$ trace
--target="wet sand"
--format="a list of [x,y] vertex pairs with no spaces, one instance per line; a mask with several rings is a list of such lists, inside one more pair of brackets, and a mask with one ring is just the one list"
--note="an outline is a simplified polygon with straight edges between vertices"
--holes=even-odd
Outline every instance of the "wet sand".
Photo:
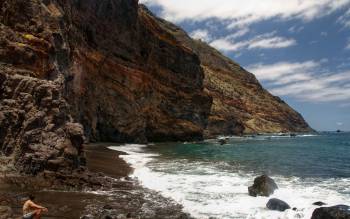
[[106,189],[92,191],[66,190],[52,190],[47,188],[34,191],[31,186],[19,186],[6,183],[0,176],[0,205],[10,206],[14,212],[15,218],[21,218],[21,210],[24,199],[29,192],[36,196],[36,202],[48,208],[49,212],[45,214],[42,218],[53,219],[65,218],[70,219],[77,219],[84,215],[90,215],[90,218],[105,218],[106,214],[111,218],[115,218],[119,217],[124,218],[128,213],[134,218],[190,218],[182,212],[182,207],[171,200],[167,199],[152,191],[142,188],[136,181],[132,180],[127,177],[133,169],[124,161],[118,157],[122,152],[111,150],[106,147],[111,144],[102,143],[104,144],[94,144],[88,145],[85,149],[88,169],[92,172],[103,174],[112,181],[110,187]]
[[[78,218],[82,215],[87,205],[94,204],[98,202],[107,202],[108,197],[104,195],[99,195],[88,192],[74,191],[53,191],[47,190],[35,191],[31,188],[22,188],[12,185],[10,185],[0,179],[0,198],[10,199],[12,206],[10,206],[15,213],[16,218],[20,218],[22,210],[21,209],[23,202],[23,198],[30,193],[34,194],[38,203],[43,205],[49,209],[50,211],[43,216],[43,218],[67,218],[71,219]],[[93,172],[101,173],[114,178],[121,178],[127,176],[132,170],[126,163],[126,162],[118,157],[120,153],[106,148],[106,144],[92,144],[86,146],[85,150],[88,169]]]
[[123,159],[119,158],[119,155],[124,155],[125,153],[113,150],[108,149],[107,147],[114,144],[108,143],[102,143],[98,144],[94,144],[88,145],[85,149],[85,153],[87,161],[87,166],[90,171],[95,172],[100,172],[108,176],[115,178],[119,178],[128,176],[132,171],[132,169]]

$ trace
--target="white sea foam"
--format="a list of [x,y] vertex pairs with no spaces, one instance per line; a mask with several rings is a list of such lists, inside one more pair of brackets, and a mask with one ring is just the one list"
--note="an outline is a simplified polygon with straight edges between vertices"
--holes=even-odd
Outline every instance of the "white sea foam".
[[[122,156],[135,170],[132,176],[136,178],[146,187],[158,191],[164,196],[173,198],[176,201],[184,206],[184,210],[197,218],[207,218],[211,217],[222,218],[272,219],[276,218],[287,219],[302,218],[309,219],[313,211],[317,206],[313,206],[312,203],[318,201],[323,201],[329,205],[344,204],[349,204],[350,196],[350,179],[329,179],[324,181],[309,179],[302,179],[295,177],[272,176],[280,188],[270,197],[250,197],[247,193],[247,187],[251,185],[255,176],[253,173],[227,171],[222,169],[223,163],[195,162],[191,162],[183,159],[171,160],[163,160],[158,154],[144,153],[145,145],[126,145],[109,148],[129,153]],[[298,211],[288,210],[284,212],[270,211],[265,206],[269,198],[273,197],[281,199],[287,202],[292,208],[296,207]]]

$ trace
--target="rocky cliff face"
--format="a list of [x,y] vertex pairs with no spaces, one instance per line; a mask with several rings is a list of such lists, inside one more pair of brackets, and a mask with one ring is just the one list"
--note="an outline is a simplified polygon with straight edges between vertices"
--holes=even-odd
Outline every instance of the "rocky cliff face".
[[81,150],[85,135],[87,141],[145,142],[149,141],[194,140],[221,134],[236,134],[257,132],[306,131],[311,130],[301,116],[278,98],[271,95],[263,89],[253,75],[205,44],[191,39],[178,27],[155,17],[135,0],[0,0],[0,147],[8,162],[28,173],[35,173],[45,169],[59,169],[76,168],[84,164]]
[[0,72],[0,143],[2,155],[6,157],[5,159],[0,159],[4,171],[10,171],[18,168],[22,171],[29,174],[37,174],[45,169],[53,171],[62,170],[72,170],[85,165],[85,160],[82,154],[82,145],[84,141],[84,133],[81,125],[73,122],[68,110],[68,105],[61,94],[59,85],[53,81],[42,80],[18,74],[6,74],[8,69],[1,67]]
[[138,1],[124,0],[3,0],[0,1],[1,11],[0,63],[1,67],[0,123],[1,131],[0,142],[2,154],[8,158],[9,162],[27,172],[35,173],[45,169],[66,169],[62,166],[78,167],[84,163],[80,160],[83,134],[75,122],[82,123],[87,141],[96,141],[139,142],[173,140],[189,140],[202,139],[212,101],[211,97],[204,92],[203,85],[204,74],[197,55],[177,41],[174,37],[162,29],[151,19],[138,9]]
[[300,132],[308,132],[313,131],[308,125],[300,114],[294,110],[278,97],[272,95],[262,87],[256,78],[252,73],[248,72],[236,63],[223,55],[219,52],[204,42],[192,39],[180,28],[162,19],[157,18],[143,6],[142,10],[155,20],[163,29],[173,36],[186,47],[190,48],[199,57],[205,76],[204,82],[205,92],[213,98],[213,102],[208,120],[208,125],[205,131],[206,137],[212,137],[218,135],[247,134],[258,133]]
[[71,28],[68,38],[72,47],[72,61],[69,71],[71,80],[66,83],[72,97],[68,99],[73,107],[74,117],[81,121],[85,128],[87,135],[92,140],[115,141],[123,142],[134,141],[191,140],[201,138],[207,119],[212,100],[203,90],[203,79],[204,75],[198,57],[190,50],[186,48],[167,32],[163,30],[151,19],[138,10],[137,1],[117,1],[101,1],[97,5],[95,1],[81,1],[71,9]]

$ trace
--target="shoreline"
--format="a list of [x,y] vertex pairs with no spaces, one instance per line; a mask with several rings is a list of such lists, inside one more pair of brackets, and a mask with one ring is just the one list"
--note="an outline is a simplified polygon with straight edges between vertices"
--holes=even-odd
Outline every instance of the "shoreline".
[[[157,147],[149,150],[142,144],[138,146],[134,145],[122,147],[121,150],[131,155],[130,158],[122,157],[136,169],[133,176],[138,177],[145,187],[159,191],[163,196],[175,199],[178,203],[183,204],[185,212],[189,212],[196,218],[205,218],[213,216],[217,213],[216,209],[228,203],[231,206],[227,214],[238,215],[248,215],[253,218],[251,215],[257,216],[264,215],[268,218],[276,218],[284,213],[277,212],[269,210],[265,206],[269,199],[274,198],[278,198],[283,200],[290,204],[292,208],[296,208],[285,213],[287,218],[301,217],[310,219],[313,211],[320,207],[312,203],[322,201],[326,201],[328,207],[335,205],[348,203],[342,194],[327,185],[329,183],[335,187],[340,186],[336,180],[322,182],[318,181],[314,181],[312,177],[305,181],[303,177],[271,173],[267,174],[275,179],[280,188],[275,194],[270,197],[250,197],[247,188],[252,185],[255,178],[266,173],[258,171],[256,172],[235,171],[223,172],[217,171],[226,165],[219,163],[210,163],[204,166],[193,157],[193,162],[182,162],[182,158],[191,160],[191,156],[184,158],[183,153],[192,154],[184,144],[178,148],[173,150],[165,147],[167,145],[157,145],[165,149],[157,151]],[[215,149],[227,151],[225,150],[231,146],[223,147],[218,147],[220,142],[213,142],[216,146],[210,145],[210,150]],[[149,161],[154,158],[150,165],[143,165],[144,162]],[[191,194],[196,194],[197,201],[193,201]],[[218,186],[225,186],[222,190],[218,191]],[[118,146],[112,149],[118,150]],[[232,147],[237,153],[236,147]],[[200,155],[202,151],[196,151]],[[209,173],[202,175],[197,173],[204,173]],[[176,157],[177,152],[181,155]],[[270,144],[270,141],[263,141]],[[175,158],[173,163],[171,158]],[[218,214],[223,215],[223,211]],[[195,171],[188,170],[193,168]],[[302,139],[308,139],[308,136]],[[182,172],[182,166],[185,170]],[[209,198],[212,193],[213,197]],[[190,197],[188,200],[185,196]],[[312,137],[310,141],[314,141]],[[206,151],[206,147],[202,150]],[[175,174],[174,170],[178,170]],[[194,147],[195,150],[199,148]],[[227,210],[223,208],[222,211]]]
[[104,218],[108,216],[112,218],[126,218],[126,216],[133,218],[192,218],[182,211],[183,207],[173,200],[161,196],[158,192],[150,190],[141,186],[136,180],[132,180],[128,176],[133,170],[119,155],[126,154],[122,152],[109,149],[106,147],[114,144],[111,143],[98,143],[94,144],[89,144],[84,150],[86,154],[87,166],[90,171],[100,177],[96,180],[100,182],[102,186],[98,188],[83,187],[83,189],[60,187],[52,189],[49,187],[43,187],[39,189],[34,189],[36,182],[45,181],[45,177],[33,177],[32,181],[28,183],[28,177],[18,176],[13,176],[15,180],[9,181],[0,176],[0,207],[10,207],[14,216],[5,219],[21,217],[21,210],[23,199],[28,193],[34,193],[37,198],[37,202],[42,205],[48,207],[49,211],[43,218],[65,218],[69,219],[80,218]]

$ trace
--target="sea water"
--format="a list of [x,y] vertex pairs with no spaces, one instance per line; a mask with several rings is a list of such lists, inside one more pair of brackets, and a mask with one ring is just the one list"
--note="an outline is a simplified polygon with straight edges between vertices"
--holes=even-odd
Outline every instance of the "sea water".
[[[313,135],[301,135],[294,137],[274,135],[269,136],[239,137],[230,137],[227,144],[222,145],[215,139],[201,142],[169,143],[142,145],[125,145],[110,148],[129,153],[122,156],[135,170],[132,175],[145,187],[158,191],[165,197],[170,197],[184,206],[184,210],[197,218],[255,218],[259,219],[288,218],[310,218],[315,207],[313,203],[317,201],[325,202],[329,206],[340,204],[350,205],[350,133],[322,133]],[[253,184],[254,178],[265,173],[273,178],[279,187],[271,197],[252,197],[248,195],[248,186]],[[266,204],[270,198],[279,198],[298,210],[287,210],[283,212],[267,210]]]

